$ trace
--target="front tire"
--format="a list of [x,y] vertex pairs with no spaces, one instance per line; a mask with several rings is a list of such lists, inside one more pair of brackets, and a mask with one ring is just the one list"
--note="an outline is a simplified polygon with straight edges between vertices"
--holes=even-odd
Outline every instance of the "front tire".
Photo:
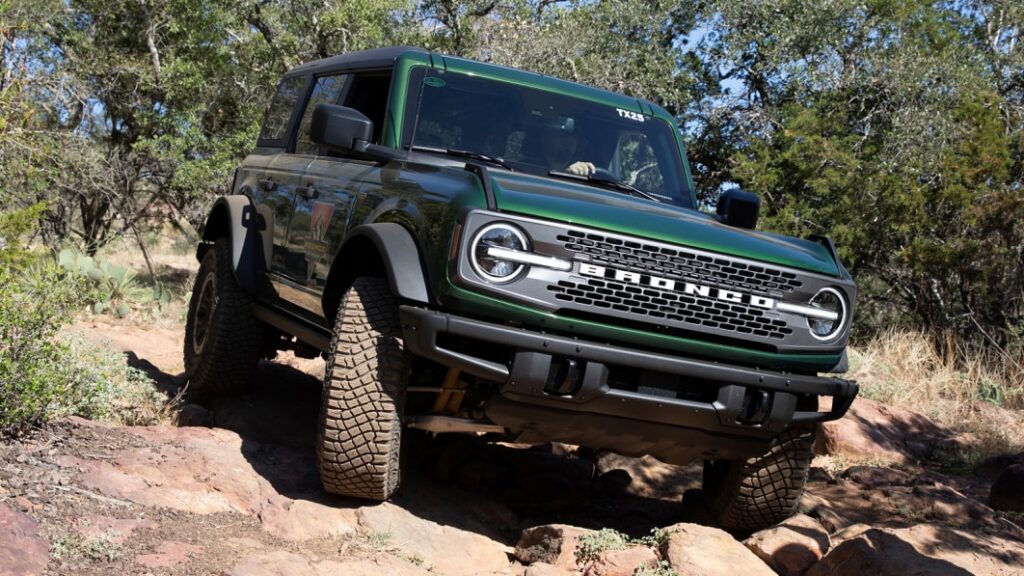
[[337,314],[325,372],[317,453],[321,481],[326,491],[336,494],[373,500],[385,500],[392,496],[400,484],[400,449],[402,441],[402,421],[409,362],[403,343],[397,303],[386,280],[372,277],[357,278],[344,297]]
[[231,246],[228,239],[217,239],[204,256],[198,272],[189,305],[185,331],[184,362],[189,394],[201,398],[242,389],[250,381],[260,358],[261,345],[263,341],[264,325],[254,316],[252,299],[238,284],[232,268]]
[[728,530],[751,532],[774,526],[793,514],[803,492],[809,472],[815,433],[814,428],[791,428],[775,439],[767,452],[763,455],[745,460],[729,460],[704,462],[704,491],[708,498],[712,513],[721,527]]

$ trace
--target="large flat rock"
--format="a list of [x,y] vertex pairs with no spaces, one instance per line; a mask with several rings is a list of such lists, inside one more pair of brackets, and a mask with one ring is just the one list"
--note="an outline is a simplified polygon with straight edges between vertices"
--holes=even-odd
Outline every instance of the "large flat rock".
[[0,503],[0,576],[35,576],[43,573],[49,560],[48,556],[49,544],[40,534],[38,524],[25,514]]
[[434,573],[457,576],[505,571],[509,567],[512,550],[508,547],[482,535],[421,518],[402,508],[390,503],[383,503],[378,505],[362,507],[357,512],[360,528],[366,533],[379,535],[402,552],[422,559],[424,566]]

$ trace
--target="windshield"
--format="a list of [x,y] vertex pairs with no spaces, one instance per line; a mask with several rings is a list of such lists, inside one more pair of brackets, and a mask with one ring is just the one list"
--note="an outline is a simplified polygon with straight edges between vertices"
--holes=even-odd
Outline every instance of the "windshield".
[[410,89],[419,93],[413,124],[406,133],[405,145],[422,149],[467,151],[500,159],[511,169],[542,175],[557,172],[587,173],[627,184],[661,200],[689,208],[690,199],[672,125],[652,116],[519,85],[458,73],[429,70]]

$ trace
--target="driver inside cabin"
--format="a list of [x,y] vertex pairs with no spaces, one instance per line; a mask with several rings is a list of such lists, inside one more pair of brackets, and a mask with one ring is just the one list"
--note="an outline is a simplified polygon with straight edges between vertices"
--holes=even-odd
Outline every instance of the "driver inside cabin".
[[580,176],[589,176],[595,173],[596,167],[594,163],[586,161],[575,159],[580,143],[580,137],[577,132],[575,118],[558,117],[545,123],[543,127],[542,150],[545,162],[552,170],[568,172]]

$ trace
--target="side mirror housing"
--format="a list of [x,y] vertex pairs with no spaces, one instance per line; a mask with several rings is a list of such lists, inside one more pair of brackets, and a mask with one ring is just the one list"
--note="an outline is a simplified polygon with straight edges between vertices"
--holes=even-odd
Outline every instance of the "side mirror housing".
[[359,111],[348,107],[330,104],[320,104],[314,109],[310,128],[310,140],[320,146],[339,153],[355,155],[377,160],[389,160],[405,157],[400,151],[371,143],[373,132],[373,122]]
[[716,211],[719,221],[731,226],[752,229],[756,226],[760,210],[761,200],[756,194],[735,188],[723,192],[720,196],[717,204]]
[[351,152],[370,143],[373,132],[373,122],[359,111],[347,107],[329,104],[320,104],[315,108],[310,126],[310,139],[315,143],[325,148],[339,152]]

